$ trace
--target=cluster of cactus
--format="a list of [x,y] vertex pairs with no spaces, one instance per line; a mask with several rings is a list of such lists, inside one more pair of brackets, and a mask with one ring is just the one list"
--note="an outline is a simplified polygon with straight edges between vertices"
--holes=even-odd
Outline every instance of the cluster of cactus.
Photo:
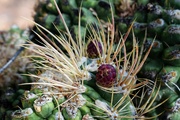
[[[23,93],[24,89],[23,87],[19,87],[18,84],[32,81],[27,76],[23,76],[22,73],[31,72],[35,70],[31,69],[31,71],[28,67],[34,66],[31,64],[30,66],[29,62],[30,62],[29,58],[21,59],[20,59],[23,55],[28,54],[30,54],[26,51],[22,51],[24,52],[22,54],[18,56],[19,58],[15,60],[13,58],[13,62],[6,70],[5,68],[7,67],[7,63],[5,67],[5,63],[12,57],[15,58],[14,53],[19,50],[23,50],[21,49],[23,48],[19,49],[19,46],[25,43],[29,36],[29,29],[20,29],[17,25],[13,25],[9,30],[0,32],[0,78],[0,118],[4,118],[5,113],[9,110],[13,108],[11,107],[18,105],[20,102],[21,94]],[[27,85],[26,88],[28,88]]]
[[[32,120],[30,119],[65,120],[92,120],[96,119],[119,120],[150,119],[158,119],[162,120],[166,119],[177,120],[180,116],[179,110],[180,78],[180,46],[178,45],[180,41],[180,32],[179,1],[174,0],[168,1],[139,0],[135,1],[127,0],[128,1],[120,0],[83,0],[82,2],[79,0],[45,0],[39,2],[36,9],[34,33],[35,38],[23,47],[37,54],[29,57],[33,58],[33,62],[37,63],[37,69],[41,71],[41,75],[29,74],[29,76],[34,77],[36,81],[29,83],[25,83],[22,85],[32,85],[30,90],[25,91],[20,98],[21,102],[19,105],[21,109],[12,112],[7,115],[8,119],[18,120],[25,119]],[[130,11],[123,11],[128,9]]]
[[[148,59],[139,73],[139,77],[144,77],[153,80],[157,79],[161,85],[161,90],[160,88],[158,98],[154,104],[167,99],[167,103],[166,101],[160,108],[164,110],[164,112],[161,116],[160,118],[163,119],[171,119],[175,120],[178,119],[179,115],[179,106],[178,104],[180,96],[179,92],[180,69],[180,63],[179,65],[180,57],[179,59],[180,51],[180,47],[179,45],[180,41],[179,37],[180,33],[180,24],[179,26],[180,21],[179,16],[180,10],[180,6],[179,1],[163,1],[165,2],[153,3],[147,3],[145,8],[147,13],[139,11],[134,15],[138,18],[136,20],[139,25],[142,24],[147,31],[147,37],[148,35],[147,41],[144,46],[148,46],[148,44],[152,43],[153,39],[152,37],[155,37],[154,44],[151,52]],[[137,32],[137,34],[141,34],[142,30],[141,31],[138,27]],[[142,19],[141,14],[145,15],[144,20]],[[159,112],[159,109],[155,110]]]
[[[146,7],[142,10],[137,11],[134,16],[138,19],[136,19],[136,24],[134,24],[136,35],[140,39],[142,39],[143,32],[147,29],[147,39],[145,43],[144,42],[144,47],[149,46],[153,41],[153,47],[149,56],[149,61],[148,59],[147,65],[148,66],[144,65],[144,69],[142,69],[142,73],[139,73],[144,77],[146,77],[150,79],[155,79],[158,73],[161,71],[162,67],[164,68],[163,72],[164,71],[170,72],[172,70],[168,70],[169,68],[166,69],[168,66],[176,71],[180,65],[179,64],[179,46],[180,40],[179,33],[180,27],[179,22],[180,24],[179,13],[180,13],[178,1],[171,2],[169,1],[164,3],[160,1],[159,4],[155,3],[150,3],[146,4]],[[145,14],[143,18],[142,19],[141,14]],[[169,80],[162,80],[165,81],[171,81]]]
[[[179,1],[175,1],[171,0],[173,1],[168,1],[164,2],[160,1],[157,3],[145,3],[145,8],[142,9],[144,10],[139,10],[135,13],[134,17],[136,17],[136,21],[135,28],[136,36],[140,39],[142,39],[142,34],[145,30],[146,28],[147,32],[147,39],[145,43],[144,42],[144,47],[149,46],[153,41],[153,46],[148,58],[146,62],[139,73],[138,74],[139,77],[144,77],[153,80],[158,80],[159,84],[161,84],[161,88],[159,91],[158,100],[157,98],[156,103],[167,99],[167,102],[166,102],[160,107],[164,109],[164,113],[160,116],[160,119],[171,119],[175,120],[178,119],[180,114],[178,104],[180,96],[179,93],[180,81],[180,56],[179,58],[180,52],[180,24],[179,26],[180,20],[179,16],[180,10],[180,3]],[[157,109],[156,111],[161,111]],[[141,17],[144,16],[143,18]]]

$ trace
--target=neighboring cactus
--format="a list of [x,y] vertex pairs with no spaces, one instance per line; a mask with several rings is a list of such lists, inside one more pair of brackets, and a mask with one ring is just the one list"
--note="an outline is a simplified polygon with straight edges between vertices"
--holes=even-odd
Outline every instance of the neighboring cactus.
[[19,58],[13,60],[10,61],[13,63],[8,66],[7,64],[6,64],[9,59],[13,58],[11,57],[15,58],[16,56],[12,56],[16,53],[16,55],[18,50],[22,50],[22,48],[20,48],[20,45],[24,44],[25,42],[29,37],[29,29],[24,30],[19,28],[17,25],[13,25],[9,30],[0,32],[0,118],[2,118],[3,119],[6,113],[6,111],[11,110],[14,108],[12,107],[19,105],[20,101],[20,97],[22,96],[24,90],[21,89],[29,89],[29,86],[26,86],[26,88],[24,88],[17,85],[21,83],[31,82],[31,81],[28,76],[23,76],[22,73],[32,72],[35,71],[32,67],[32,69],[28,69],[34,65],[28,63],[32,60],[28,59],[30,58],[20,59],[20,57],[21,57],[27,54],[31,54],[27,51],[23,51],[19,57]]

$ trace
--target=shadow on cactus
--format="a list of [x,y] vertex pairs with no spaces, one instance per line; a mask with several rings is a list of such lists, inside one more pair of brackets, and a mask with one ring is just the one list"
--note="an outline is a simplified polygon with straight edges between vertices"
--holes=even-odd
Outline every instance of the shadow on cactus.
[[[125,35],[121,35],[118,41],[115,45],[115,26],[113,13],[110,21],[105,28],[98,17],[97,18],[98,23],[87,24],[88,36],[82,35],[81,28],[81,23],[80,19],[81,13],[79,13],[79,17],[78,34],[77,38],[73,38],[60,10],[55,2],[57,9],[66,30],[62,32],[57,29],[59,36],[53,34],[49,30],[37,23],[35,23],[40,33],[34,32],[40,39],[42,42],[42,46],[29,41],[29,44],[22,45],[27,49],[37,54],[33,56],[25,56],[33,59],[31,61],[37,63],[36,68],[41,70],[41,75],[29,74],[28,75],[37,79],[36,82],[20,84],[23,85],[31,84],[32,86],[30,91],[26,91],[22,100],[22,111],[17,111],[13,112],[12,117],[15,119],[23,118],[34,119],[47,119],[49,120],[54,119],[91,120],[95,119],[124,120],[132,120],[143,116],[146,118],[145,114],[162,104],[158,104],[151,109],[152,104],[153,104],[158,93],[158,90],[153,97],[152,94],[147,100],[140,98],[144,103],[140,103],[136,106],[134,105],[133,100],[138,95],[132,93],[147,85],[151,80],[143,80],[139,81],[136,75],[143,65],[152,47],[152,44],[144,55],[143,53],[143,46],[139,46],[138,42],[135,37],[132,28],[133,22]],[[127,38],[131,32],[132,30],[133,42],[133,46],[131,51],[127,52],[125,44]],[[44,31],[54,38],[53,42],[43,31]],[[31,111],[29,115],[24,115],[24,111]],[[148,104],[151,99],[153,101]],[[21,114],[17,118],[17,114]],[[146,105],[147,108],[143,109]]]

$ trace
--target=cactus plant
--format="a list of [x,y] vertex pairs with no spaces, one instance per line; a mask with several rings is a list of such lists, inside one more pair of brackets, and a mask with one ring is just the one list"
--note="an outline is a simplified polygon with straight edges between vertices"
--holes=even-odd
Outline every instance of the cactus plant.
[[[24,93],[25,98],[20,99],[23,105],[22,111],[32,108],[34,114],[42,119],[60,119],[85,120],[102,119],[117,120],[150,119],[171,119],[176,120],[179,115],[179,78],[179,26],[179,10],[171,10],[173,7],[178,9],[177,5],[178,1],[158,1],[150,0],[126,1],[122,0],[118,1],[114,0],[109,2],[105,0],[82,1],[70,0],[48,1],[48,5],[40,3],[35,18],[34,36],[33,41],[38,39],[40,45],[30,41],[24,47],[38,55],[29,56],[33,58],[33,62],[37,63],[37,68],[41,73],[40,75],[28,74],[38,80],[31,83],[24,83],[23,85],[32,84],[31,90]],[[33,95],[32,99],[26,99],[27,92],[29,98]],[[24,100],[28,100],[28,104],[25,104]],[[166,109],[159,109],[161,105]],[[51,23],[54,22],[54,29]],[[57,13],[55,13],[54,9],[57,9]]]

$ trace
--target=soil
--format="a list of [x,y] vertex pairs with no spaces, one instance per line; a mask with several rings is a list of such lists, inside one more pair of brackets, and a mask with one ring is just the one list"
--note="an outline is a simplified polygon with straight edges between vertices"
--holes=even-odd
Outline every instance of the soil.
[[0,0],[0,31],[7,30],[13,25],[15,24],[19,26],[21,28],[26,28],[33,25],[32,24],[32,23],[28,21],[23,18],[24,17],[28,19],[33,20],[32,15],[33,17],[34,12],[33,10],[35,3],[38,0]]

